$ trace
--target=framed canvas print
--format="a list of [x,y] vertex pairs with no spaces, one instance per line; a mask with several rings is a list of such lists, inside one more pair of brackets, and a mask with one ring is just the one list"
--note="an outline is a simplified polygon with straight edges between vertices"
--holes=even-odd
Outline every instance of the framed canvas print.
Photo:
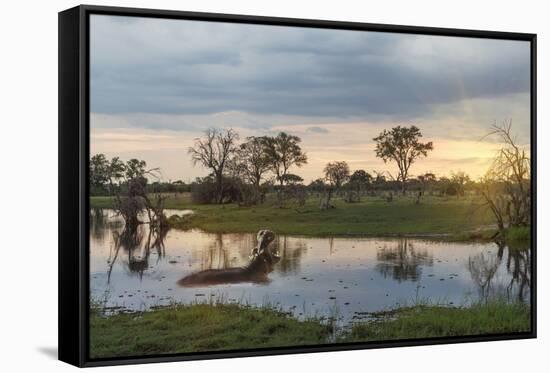
[[89,366],[529,338],[536,337],[536,214],[536,35],[528,34],[90,6],[80,6],[59,13],[59,357],[77,366]]

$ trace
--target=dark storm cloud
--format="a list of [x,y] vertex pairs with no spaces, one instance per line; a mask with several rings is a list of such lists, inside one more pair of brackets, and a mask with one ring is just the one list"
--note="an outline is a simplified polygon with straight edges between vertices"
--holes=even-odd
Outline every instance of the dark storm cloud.
[[[108,114],[144,113],[197,115],[234,111],[265,115],[279,115],[371,118],[390,116],[397,119],[426,115],[437,105],[475,98],[491,98],[529,91],[529,45],[523,42],[329,30],[150,19],[131,19],[108,16],[92,16],[91,32],[91,103],[93,112]],[[262,126],[260,122],[250,121],[249,126]]]

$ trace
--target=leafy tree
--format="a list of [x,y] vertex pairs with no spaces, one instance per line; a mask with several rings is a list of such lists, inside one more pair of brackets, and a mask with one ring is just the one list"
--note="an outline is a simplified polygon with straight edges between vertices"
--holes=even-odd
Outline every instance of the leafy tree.
[[125,175],[126,169],[126,165],[117,157],[112,158],[109,162],[105,156],[106,155],[100,153],[93,156],[90,160],[89,172],[90,184],[93,194],[99,194],[107,192],[110,196],[115,193],[116,186]]
[[453,185],[452,181],[447,177],[443,176],[439,178],[437,185],[437,190],[438,188],[440,196],[447,195],[456,195],[456,190]]
[[283,180],[286,185],[295,185],[299,184],[303,182],[303,178],[298,175],[289,173],[288,173],[282,178],[285,180]]
[[357,170],[350,176],[349,181],[346,185],[347,195],[346,202],[359,202],[361,196],[363,192],[372,182],[373,178],[370,174],[363,170]]
[[326,200],[321,206],[322,209],[327,209],[330,205],[330,200],[334,191],[338,191],[344,183],[349,179],[350,175],[349,167],[346,161],[336,161],[334,162],[330,162],[325,166],[324,170],[325,178],[329,186],[328,188]]
[[456,191],[457,196],[464,196],[465,192],[465,186],[469,181],[470,183],[470,178],[466,173],[462,171],[457,171],[459,172],[451,172],[451,177],[450,181],[454,184]]
[[241,144],[237,152],[238,156],[237,158],[239,165],[242,169],[245,180],[258,188],[260,185],[265,175],[269,170],[271,165],[265,151],[265,138],[251,136],[253,137],[248,137],[245,143]]
[[403,195],[406,191],[406,183],[411,165],[417,160],[427,156],[428,152],[433,150],[433,142],[421,143],[420,140],[422,134],[416,126],[406,127],[397,126],[389,130],[385,130],[377,137],[373,139],[376,143],[376,155],[385,162],[394,161],[398,167],[398,175],[397,179],[401,184]]
[[124,163],[117,157],[113,157],[110,162],[108,166],[109,184],[110,193],[111,195],[115,193],[115,187],[124,176],[126,171],[126,167]]
[[210,169],[215,180],[217,198],[216,202],[220,204],[223,202],[224,180],[223,176],[229,163],[231,158],[237,150],[238,134],[232,129],[224,130],[210,129],[205,132],[205,137],[195,139],[195,145],[189,148],[188,152],[191,156],[192,161],[194,165],[199,165],[205,168]]
[[349,179],[349,183],[354,187],[356,188],[358,192],[360,192],[366,187],[372,183],[373,179],[372,175],[367,172],[363,170],[355,170]]
[[[145,209],[149,216],[149,221],[150,225],[159,228],[166,226],[166,220],[162,207],[164,198],[159,192],[156,196],[155,204],[147,194],[147,180],[146,175],[156,176],[157,169],[146,169],[147,165],[145,161],[136,159],[131,159],[125,163],[121,161],[119,157],[115,157],[108,161],[104,154],[97,154],[91,157],[89,170],[90,176],[90,184],[92,191],[102,193],[106,191],[111,195],[114,195],[114,208],[123,218],[128,229],[135,229],[139,223],[139,214]],[[126,187],[126,195],[122,197],[120,188],[117,187],[123,179]]]
[[289,170],[292,166],[300,167],[307,163],[307,156],[302,150],[300,146],[301,139],[296,136],[290,135],[284,132],[280,132],[276,137],[263,137],[265,155],[269,161],[271,171],[275,174],[275,178],[279,185],[277,189],[277,195],[278,203],[282,205],[283,199],[283,189],[285,184],[292,180],[288,178]]
[[365,171],[360,169],[353,172],[353,173],[350,177],[350,182],[356,182],[362,184],[369,184],[372,180],[372,175]]
[[431,173],[426,173],[422,175],[420,175],[418,176],[418,180],[425,186],[435,182],[436,181],[436,177],[435,174]]
[[285,132],[281,132],[275,137],[265,137],[263,141],[265,146],[265,153],[268,158],[272,170],[275,174],[276,178],[282,188],[285,183],[287,174],[292,166],[300,167],[307,163],[307,155],[302,150],[300,146],[301,139],[297,136],[289,135]]
[[89,180],[90,186],[92,193],[96,194],[100,193],[105,190],[106,185],[109,181],[109,162],[106,158],[104,154],[97,154],[91,157],[89,165]]
[[322,178],[317,178],[319,179],[314,180],[308,185],[308,189],[318,194],[324,191],[326,187],[325,180]]
[[134,159],[127,160],[124,172],[127,180],[134,179],[140,177],[144,177],[147,172],[146,167],[147,166],[146,161],[142,160]]
[[344,182],[348,180],[350,176],[349,166],[348,166],[347,162],[343,161],[336,161],[334,162],[330,162],[326,165],[324,169],[325,177],[328,183],[336,189],[340,188]]
[[387,182],[386,177],[383,171],[376,171],[375,169],[374,173],[375,175],[373,178],[373,184],[375,184],[379,186]]
[[265,138],[251,136],[253,137],[247,137],[247,141],[241,144],[236,151],[236,155],[231,163],[234,173],[245,182],[251,184],[253,187],[253,199],[255,203],[261,200],[262,198],[261,184],[264,179],[266,173],[270,170],[271,164],[265,152]]
[[431,173],[424,173],[426,174],[419,175],[417,178],[420,185],[420,190],[417,196],[417,204],[420,203],[420,199],[425,192],[427,188],[431,187],[432,184],[436,182],[436,178],[435,174]]
[[177,181],[173,181],[172,184],[173,188],[170,190],[176,193],[180,193],[188,191],[190,191],[190,186],[181,180],[175,180]]

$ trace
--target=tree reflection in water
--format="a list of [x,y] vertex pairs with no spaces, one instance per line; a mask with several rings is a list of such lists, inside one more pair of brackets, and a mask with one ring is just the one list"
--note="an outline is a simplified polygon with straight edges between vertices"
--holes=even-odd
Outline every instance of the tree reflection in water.
[[507,288],[507,293],[509,298],[513,297],[515,292],[518,300],[522,302],[528,301],[528,296],[530,296],[531,282],[531,250],[527,248],[528,249],[508,248],[507,268],[508,272],[513,276]]
[[107,224],[108,218],[107,214],[105,213],[103,209],[96,208],[92,208],[89,215],[90,233],[93,238],[97,240],[104,240],[106,234],[106,230],[105,228]]
[[[504,298],[510,301],[516,301],[523,302],[527,301],[530,295],[531,279],[531,252],[529,248],[523,248],[507,247],[504,243],[498,242],[498,251],[495,253],[488,252],[475,255],[469,258],[468,263],[468,267],[472,280],[477,287],[480,300],[486,302],[492,299],[499,298]],[[506,263],[506,270],[511,276],[510,281],[506,284],[497,283],[497,273],[504,259]]]
[[416,250],[412,242],[405,238],[398,240],[396,244],[390,246],[386,244],[378,250],[377,255],[378,262],[375,268],[380,272],[384,278],[390,277],[399,282],[406,281],[418,281],[422,273],[422,266],[433,266],[433,255],[426,250]]
[[479,299],[486,302],[491,295],[492,286],[492,282],[495,275],[501,262],[501,261],[498,255],[487,253],[481,253],[468,258],[468,269],[471,275],[472,280],[478,286]]
[[202,257],[201,264],[201,270],[214,269],[224,269],[230,267],[230,262],[228,252],[224,246],[223,233],[216,233],[214,241],[209,245],[208,249],[201,252]]
[[301,268],[301,261],[302,257],[307,250],[307,246],[305,242],[301,240],[297,240],[297,241],[289,245],[289,240],[287,236],[279,236],[276,241],[276,247],[279,253],[280,257],[280,261],[277,267],[277,272],[284,274],[295,274],[300,272]]
[[[192,253],[194,260],[198,260],[201,270],[218,269],[224,269],[247,264],[251,258],[250,254],[256,243],[256,239],[254,234],[247,233],[243,234],[228,234],[216,233],[208,235],[213,238],[204,250],[197,251]],[[299,273],[301,266],[300,267],[301,259],[307,250],[307,246],[305,242],[301,240],[291,240],[284,236],[277,236],[273,243],[273,250],[279,255],[279,262],[275,270],[281,274]]]
[[146,269],[149,268],[149,260],[152,250],[156,250],[157,256],[157,262],[165,256],[165,249],[164,242],[168,229],[152,228],[147,225],[143,224],[133,227],[126,226],[120,233],[117,229],[113,231],[113,237],[114,247],[111,252],[108,260],[109,266],[107,279],[109,284],[112,271],[117,259],[120,255],[120,250],[128,254],[125,260],[121,259],[131,274],[137,274],[141,279]]
[[[260,284],[266,284],[270,282],[268,275],[273,269],[280,259],[278,254],[269,246],[275,240],[275,234],[269,230],[260,230],[257,235],[257,245],[250,251],[250,258],[247,264],[243,266],[233,267],[228,267],[227,263],[223,263],[223,268],[216,268],[204,269],[200,271],[189,274],[178,281],[178,285],[184,287],[195,287],[225,284],[253,283]],[[220,248],[223,247],[223,242],[219,242],[216,246]]]

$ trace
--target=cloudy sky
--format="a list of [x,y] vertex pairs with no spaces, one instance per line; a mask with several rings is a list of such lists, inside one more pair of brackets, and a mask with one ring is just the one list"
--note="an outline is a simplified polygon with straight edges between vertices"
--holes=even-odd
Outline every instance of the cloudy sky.
[[91,152],[128,159],[134,157],[146,160],[151,167],[161,167],[164,180],[190,180],[207,174],[206,170],[192,166],[186,150],[206,128],[234,128],[242,137],[268,135],[283,131],[299,136],[309,159],[308,165],[292,171],[308,181],[320,177],[325,163],[343,159],[354,169],[395,171],[393,164],[386,165],[375,157],[372,138],[395,125],[417,125],[427,140],[434,142],[434,152],[411,168],[414,175],[429,171],[441,176],[460,169],[476,177],[483,173],[498,144],[483,137],[493,123],[511,119],[519,143],[529,144],[529,112],[530,66],[528,42],[270,26],[111,16],[91,15]]

